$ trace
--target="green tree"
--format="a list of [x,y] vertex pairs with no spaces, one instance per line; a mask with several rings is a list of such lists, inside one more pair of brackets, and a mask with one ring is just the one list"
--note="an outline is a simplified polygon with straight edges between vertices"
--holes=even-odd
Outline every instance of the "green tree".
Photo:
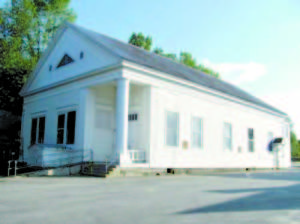
[[129,43],[136,46],[144,49],[148,51],[150,51],[152,46],[152,40],[151,36],[146,36],[142,33],[141,32],[137,33],[133,32],[129,39]]
[[65,20],[74,21],[76,17],[72,10],[69,7],[70,0],[14,0],[8,1],[7,1],[4,7],[0,9],[0,31],[3,35],[0,46],[2,47],[0,58],[0,66],[9,69],[25,69],[29,71],[33,69],[47,45],[50,39],[51,39],[58,28]]
[[297,139],[297,137],[294,131],[291,131],[290,136],[291,149],[292,157],[300,157],[300,150],[299,143]]
[[13,115],[21,115],[22,111],[22,105],[23,101],[21,95],[20,97],[19,93],[24,83],[23,81],[24,77],[28,72],[27,70],[21,69],[8,69],[0,68],[0,84],[1,82],[0,91],[0,110],[10,111]]
[[16,114],[20,115],[22,110],[22,99],[19,95],[20,90],[27,78],[39,59],[42,53],[58,28],[64,21],[73,21],[77,17],[69,7],[70,0],[7,0],[5,5],[0,10],[0,95],[0,110],[6,110]]
[[[163,49],[161,48],[156,47],[153,51],[154,53],[159,55],[165,57],[169,58],[175,61],[183,64],[194,69],[199,70],[203,72],[216,78],[220,78],[220,76],[218,72],[216,72],[209,68],[201,64],[198,64],[196,60],[192,55],[191,53],[187,52],[181,52],[178,58],[177,55],[173,53],[165,53]],[[145,37],[144,33],[139,32],[141,33],[132,33],[132,34],[129,39],[129,43],[144,49],[148,51],[150,51],[152,46],[152,38],[149,36]]]

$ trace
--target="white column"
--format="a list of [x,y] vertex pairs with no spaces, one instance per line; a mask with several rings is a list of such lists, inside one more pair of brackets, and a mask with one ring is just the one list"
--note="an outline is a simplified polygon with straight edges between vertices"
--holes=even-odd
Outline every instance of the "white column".
[[129,92],[130,84],[128,79],[122,78],[117,80],[116,102],[116,150],[118,157],[119,155],[120,162],[120,166],[122,163],[126,163],[130,161],[128,157],[129,157],[127,150],[128,150],[128,118],[129,96]]

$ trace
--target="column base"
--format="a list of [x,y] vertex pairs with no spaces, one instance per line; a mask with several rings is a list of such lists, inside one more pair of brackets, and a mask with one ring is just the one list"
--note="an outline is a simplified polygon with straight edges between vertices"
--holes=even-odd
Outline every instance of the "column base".
[[127,165],[133,164],[132,163],[132,162],[130,158],[129,153],[121,153],[119,159],[120,157],[120,166]]

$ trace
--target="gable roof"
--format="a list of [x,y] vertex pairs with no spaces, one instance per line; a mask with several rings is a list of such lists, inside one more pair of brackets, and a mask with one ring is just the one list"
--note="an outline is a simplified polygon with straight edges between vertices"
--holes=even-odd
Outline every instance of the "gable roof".
[[233,85],[222,80],[215,78],[200,71],[188,67],[182,64],[156,54],[131,45],[120,41],[92,31],[86,29],[73,24],[67,23],[68,26],[72,28],[85,35],[90,39],[105,47],[109,50],[125,60],[157,70],[194,83],[211,89],[216,90],[229,95],[262,107],[268,109],[272,111],[286,116],[287,114],[269,105],[256,97]]
[[245,101],[264,108],[285,116],[287,116],[287,114],[283,112],[264,102],[256,97],[233,85],[222,80],[215,78],[200,71],[191,68],[167,58],[126,43],[109,37],[70,23],[66,22],[62,27],[68,27],[73,29],[92,41],[98,45],[104,48],[120,58],[124,60],[138,64],[152,69],[166,73],[177,78],[179,78],[210,89],[215,90],[228,95]]

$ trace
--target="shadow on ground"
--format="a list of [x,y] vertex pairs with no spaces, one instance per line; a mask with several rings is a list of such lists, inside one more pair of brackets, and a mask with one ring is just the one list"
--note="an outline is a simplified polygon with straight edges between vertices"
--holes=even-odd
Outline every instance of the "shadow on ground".
[[[181,211],[174,213],[180,215],[203,213],[226,212],[238,212],[253,211],[286,210],[300,210],[300,184],[295,184],[288,186],[281,187],[261,188],[238,189],[210,191],[208,192],[215,193],[226,194],[251,193],[255,193],[248,196],[244,197],[213,205],[209,206],[194,208]],[[278,173],[274,173],[246,174],[233,174],[221,175],[226,177],[247,178],[259,179],[276,180],[296,181],[300,181],[300,173],[290,173],[283,173],[285,174]]]

